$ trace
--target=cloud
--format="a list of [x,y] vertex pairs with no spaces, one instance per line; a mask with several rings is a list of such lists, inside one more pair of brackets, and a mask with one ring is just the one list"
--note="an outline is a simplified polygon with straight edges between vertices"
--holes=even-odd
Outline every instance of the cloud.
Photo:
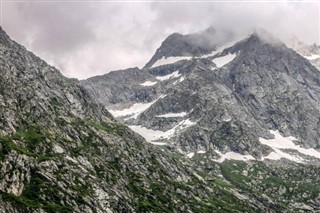
[[272,3],[261,2],[257,3],[248,3],[188,2],[131,2],[76,2],[3,2],[2,17],[3,27],[12,38],[60,69],[67,77],[76,77],[81,79],[119,69],[138,66],[142,67],[151,57],[156,49],[167,36],[174,32],[187,33],[193,33],[211,26],[218,30],[231,31],[238,35],[247,33],[255,27],[263,27],[282,39],[291,34],[296,35],[309,43],[319,42],[319,3],[294,3],[290,2]]

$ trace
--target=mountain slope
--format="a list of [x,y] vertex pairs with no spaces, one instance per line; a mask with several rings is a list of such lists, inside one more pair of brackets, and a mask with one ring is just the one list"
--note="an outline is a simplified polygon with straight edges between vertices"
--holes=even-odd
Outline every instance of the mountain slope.
[[119,120],[141,135],[149,142],[185,155],[185,158],[192,158],[192,168],[196,169],[206,180],[218,183],[214,177],[220,177],[226,181],[228,185],[240,192],[243,199],[261,203],[272,211],[281,212],[318,212],[320,203],[318,177],[320,153],[319,128],[320,115],[319,100],[320,72],[305,58],[265,31],[259,30],[240,40],[215,46],[212,52],[205,51],[196,55],[190,54],[186,56],[181,52],[168,60],[158,57],[156,52],[152,64],[142,69],[137,68],[112,72],[102,76],[98,76],[82,81],[83,85]]
[[0,112],[1,117],[0,122],[0,196],[0,212],[179,212],[183,211],[192,212],[237,212],[241,211],[254,212],[257,208],[266,209],[267,205],[260,202],[249,202],[240,198],[235,195],[235,189],[227,189],[217,184],[213,184],[205,180],[189,167],[188,162],[179,156],[149,144],[128,128],[115,121],[108,111],[93,99],[77,80],[64,78],[56,68],[50,66],[20,45],[10,39],[2,29],[0,29]]
[[[218,48],[210,54],[179,61],[148,69],[123,70],[97,77],[89,78],[81,83],[117,117],[121,119],[133,129],[144,136],[150,142],[158,142],[170,144],[186,153],[202,152],[207,151],[218,157],[223,153],[239,153],[250,159],[263,159],[276,151],[272,145],[267,145],[261,141],[272,138],[274,134],[270,130],[278,130],[283,134],[278,137],[294,136],[296,141],[289,149],[294,149],[294,154],[309,160],[309,157],[316,161],[320,158],[319,151],[313,150],[319,148],[320,143],[319,138],[319,86],[320,72],[304,58],[285,46],[282,42],[265,32],[258,31],[240,41],[230,43]],[[305,149],[312,148],[307,154],[297,146],[297,142]],[[122,99],[117,100],[113,98],[115,94]]]

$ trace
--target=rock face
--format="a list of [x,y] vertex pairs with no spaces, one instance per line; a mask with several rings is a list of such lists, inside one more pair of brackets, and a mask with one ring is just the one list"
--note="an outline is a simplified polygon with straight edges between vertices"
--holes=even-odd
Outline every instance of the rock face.
[[[269,130],[278,130],[283,140],[290,136],[295,137],[295,141],[292,146],[299,145],[305,149],[311,148],[315,154],[308,155],[304,160],[309,160],[310,155],[316,162],[320,158],[319,151],[315,150],[320,148],[319,132],[320,109],[319,105],[320,97],[320,72],[306,59],[266,32],[260,30],[237,42],[232,42],[215,47],[213,52],[204,51],[197,56],[175,62],[167,61],[168,63],[157,67],[147,68],[140,70],[138,68],[113,72],[102,76],[90,78],[82,82],[85,87],[119,119],[146,138],[149,142],[170,144],[184,153],[209,152],[218,157],[227,153],[238,153],[249,158],[262,159],[278,151],[271,146],[261,143],[261,138],[270,139],[274,138]],[[157,56],[160,48],[163,55],[163,48],[169,37],[157,51],[154,57],[161,61]],[[305,153],[300,152],[297,147],[297,155],[304,157]],[[281,147],[286,150],[293,147]]]
[[[103,106],[96,102],[77,80],[64,78],[60,72],[9,38],[4,31],[0,28],[0,178],[0,212],[162,212],[213,212],[218,210],[229,212],[238,209],[243,211],[254,212],[258,207],[235,196],[234,191],[210,184],[196,173],[188,164],[187,160],[176,154],[171,153],[165,148],[161,149],[147,143],[138,135],[125,126],[117,122]],[[118,96],[109,96],[115,104],[125,99],[131,92]],[[132,76],[138,75],[133,68]]]

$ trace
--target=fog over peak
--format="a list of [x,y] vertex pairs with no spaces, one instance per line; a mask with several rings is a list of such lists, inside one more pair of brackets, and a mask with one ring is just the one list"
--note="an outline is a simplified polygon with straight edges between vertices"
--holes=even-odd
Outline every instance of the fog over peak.
[[194,41],[197,45],[204,46],[208,43],[213,42],[210,38],[213,32],[216,39],[226,39],[225,35],[236,38],[248,34],[255,28],[263,28],[282,40],[286,39],[290,35],[294,35],[304,42],[311,44],[320,42],[319,28],[320,24],[319,17],[320,2],[282,2],[277,3],[255,2],[159,2],[154,1],[146,2],[57,2],[13,2],[7,1],[2,3],[2,27],[12,38],[26,47],[58,68],[67,76],[81,79],[115,70],[138,66],[142,67],[152,56],[156,50],[167,37],[175,32],[183,34],[195,34],[202,31],[203,39]]

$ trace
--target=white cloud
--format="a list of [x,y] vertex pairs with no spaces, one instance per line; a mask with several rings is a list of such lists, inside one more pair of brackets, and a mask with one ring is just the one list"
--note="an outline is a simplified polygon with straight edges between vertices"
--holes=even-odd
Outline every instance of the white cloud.
[[53,2],[8,2],[3,2],[3,28],[12,38],[60,69],[63,73],[69,77],[85,78],[91,76],[105,73],[114,70],[138,66],[142,67],[151,57],[156,49],[167,36],[174,32],[189,33],[204,29],[211,25],[218,29],[231,30],[238,34],[248,33],[253,27],[261,27],[267,29],[277,36],[284,37],[289,34],[294,34],[301,38],[308,43],[319,42],[319,8],[317,3],[294,3],[290,2],[270,3],[242,3],[195,2],[191,3],[173,2],[137,2],[133,3],[123,2],[90,2],[73,3]]

